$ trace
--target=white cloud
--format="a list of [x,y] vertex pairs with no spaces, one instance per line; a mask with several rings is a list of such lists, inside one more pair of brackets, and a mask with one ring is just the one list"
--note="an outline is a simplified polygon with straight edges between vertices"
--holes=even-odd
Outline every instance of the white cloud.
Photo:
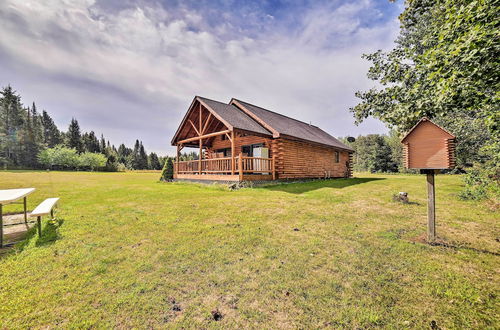
[[227,102],[233,96],[315,124],[337,136],[384,131],[383,125],[371,120],[360,127],[355,127],[347,108],[355,104],[354,92],[372,85],[365,77],[368,64],[360,58],[361,53],[391,46],[398,24],[393,20],[368,28],[360,23],[366,13],[381,15],[368,0],[329,8],[312,8],[303,14],[301,29],[289,34],[282,31],[250,37],[243,35],[227,40],[227,30],[233,26],[224,22],[214,27],[208,27],[200,13],[183,8],[181,16],[171,13],[160,5],[143,3],[117,11],[101,10],[90,0],[73,0],[27,1],[5,0],[0,6],[0,59],[3,63],[0,73],[19,90],[24,97],[29,96],[56,117],[59,124],[75,115],[84,129],[102,132],[115,143],[124,141],[130,144],[137,138],[143,139],[147,148],[163,153],[171,151],[167,144],[194,95],[201,95]]

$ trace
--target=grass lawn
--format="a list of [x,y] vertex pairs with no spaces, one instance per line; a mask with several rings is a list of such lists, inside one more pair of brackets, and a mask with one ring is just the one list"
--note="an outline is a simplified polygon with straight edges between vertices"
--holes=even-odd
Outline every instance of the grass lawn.
[[[482,203],[462,201],[456,197],[462,186],[460,176],[440,175],[436,177],[437,213],[437,234],[448,246],[430,246],[421,242],[426,233],[426,177],[418,175],[358,175],[354,178],[229,191],[217,186],[157,182],[158,173],[4,172],[0,175],[0,188],[37,187],[28,200],[30,210],[47,197],[61,197],[57,225],[44,223],[44,236],[31,235],[24,243],[0,257],[0,328],[94,327],[149,328],[183,327],[188,328],[290,328],[345,327],[430,328],[431,324],[441,328],[499,328],[500,216]],[[406,190],[413,204],[404,205],[391,201],[391,195]],[[5,211],[20,210],[19,205],[11,205]]]

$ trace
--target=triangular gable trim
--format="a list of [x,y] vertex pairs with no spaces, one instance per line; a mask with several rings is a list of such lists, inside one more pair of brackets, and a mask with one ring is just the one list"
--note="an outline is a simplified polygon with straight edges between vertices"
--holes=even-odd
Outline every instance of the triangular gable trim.
[[439,125],[438,125],[432,121],[428,118],[426,117],[424,117],[418,121],[405,135],[401,140],[401,143],[405,143],[404,142],[409,135],[413,132],[415,128],[421,124],[423,122],[427,121],[431,123],[443,131],[448,134],[454,139],[455,137],[454,135],[450,133],[450,132]]
[[231,125],[221,117],[210,107],[204,102],[201,100],[199,96],[195,96],[185,115],[178,128],[174,136],[171,141],[171,145],[175,145],[177,139],[182,129],[186,123],[188,118],[192,111],[194,111],[194,106],[196,102],[197,101],[207,109],[213,116],[224,124],[228,129],[232,131],[233,130],[233,126]]

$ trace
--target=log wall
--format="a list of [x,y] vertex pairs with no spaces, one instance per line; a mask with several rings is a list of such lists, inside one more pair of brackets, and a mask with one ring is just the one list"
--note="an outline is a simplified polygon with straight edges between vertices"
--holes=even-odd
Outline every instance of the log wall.
[[347,177],[351,176],[349,162],[350,158],[348,152],[339,150],[339,162],[335,163],[335,149],[321,146],[305,142],[289,140],[289,139],[280,138],[275,141],[274,146],[276,154],[276,165],[278,173],[278,178],[283,179],[310,178],[339,177]]
[[[333,177],[348,177],[352,176],[352,158],[347,151],[338,150],[340,158],[338,163],[335,162],[335,149],[310,143],[282,138],[275,139],[263,137],[246,135],[248,136],[237,136],[235,140],[235,157],[241,152],[244,145],[263,143],[265,147],[269,148],[269,158],[276,156],[276,170],[278,179],[318,178]],[[206,156],[211,157],[211,153],[220,149],[231,148],[231,142],[228,140],[223,140],[221,136],[217,136],[212,143],[212,147],[206,152]]]

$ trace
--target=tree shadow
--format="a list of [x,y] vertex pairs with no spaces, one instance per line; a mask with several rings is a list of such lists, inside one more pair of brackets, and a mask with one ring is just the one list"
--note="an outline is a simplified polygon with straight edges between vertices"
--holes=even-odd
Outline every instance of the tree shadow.
[[264,186],[263,188],[272,191],[278,191],[290,193],[295,194],[300,194],[318,189],[327,188],[340,189],[354,185],[366,183],[373,181],[384,180],[386,178],[337,178],[335,179],[320,180],[316,180],[305,182],[292,182],[288,183],[284,182],[273,185]]

